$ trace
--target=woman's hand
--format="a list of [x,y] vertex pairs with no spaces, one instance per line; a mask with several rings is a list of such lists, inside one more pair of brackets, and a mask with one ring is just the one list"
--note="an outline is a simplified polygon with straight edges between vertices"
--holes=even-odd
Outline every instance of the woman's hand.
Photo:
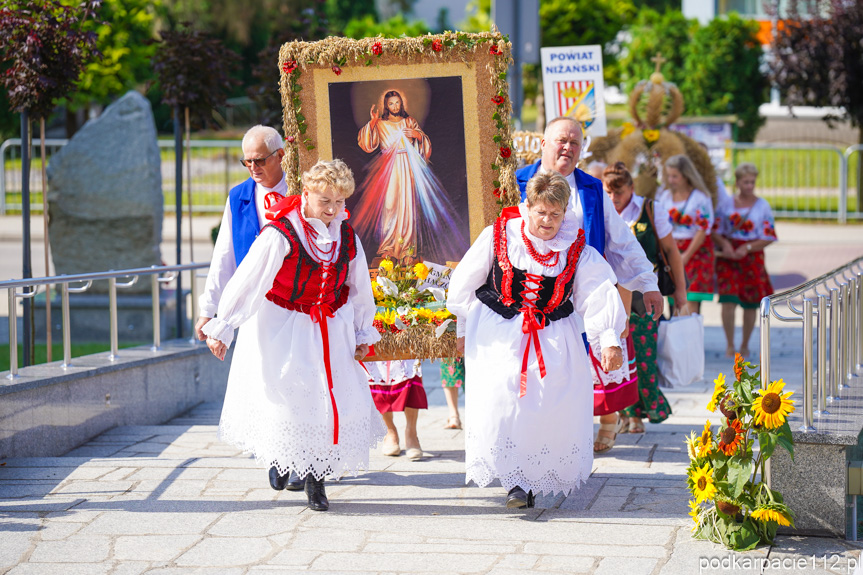
[[464,355],[465,347],[465,337],[460,337],[458,338],[457,339],[457,352],[462,355]]
[[355,356],[354,356],[357,361],[361,361],[368,355],[369,351],[369,344],[361,344],[356,346],[355,352]]
[[215,357],[222,361],[224,360],[227,350],[227,346],[222,342],[216,339],[212,338],[207,338],[206,342],[208,347]]
[[674,300],[674,310],[677,311],[678,315],[689,315],[690,311],[689,310],[687,299],[687,295],[685,290],[676,290],[673,296]]
[[734,250],[734,259],[738,260],[742,259],[747,256],[751,252],[747,248],[747,244],[742,244]]
[[621,347],[607,347],[602,349],[601,356],[601,367],[606,372],[610,372],[622,368],[623,358]]
[[621,334],[620,337],[621,341],[622,340],[626,339],[629,334],[630,328],[630,323],[628,319],[627,319],[625,324],[625,328]]

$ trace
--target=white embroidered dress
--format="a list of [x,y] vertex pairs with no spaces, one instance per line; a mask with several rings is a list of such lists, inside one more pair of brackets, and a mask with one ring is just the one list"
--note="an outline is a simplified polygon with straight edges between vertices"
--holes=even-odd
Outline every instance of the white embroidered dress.
[[[454,271],[449,287],[447,308],[458,317],[459,334],[465,336],[466,386],[466,483],[472,480],[480,486],[486,486],[497,477],[507,491],[515,486],[538,493],[570,492],[587,479],[592,468],[593,414],[593,389],[591,372],[577,316],[583,317],[589,342],[602,348],[621,345],[618,336],[625,327],[625,312],[616,288],[616,277],[607,262],[590,246],[584,246],[574,275],[573,298],[576,313],[551,323],[538,332],[547,372],[541,380],[535,351],[532,343],[527,370],[526,395],[519,397],[522,359],[528,342],[522,330],[522,313],[509,320],[490,309],[475,296],[476,289],[485,284],[494,260],[493,227],[488,227],[480,235]],[[529,273],[553,277],[562,273],[566,265],[568,251],[577,237],[578,229],[574,213],[569,209],[556,237],[546,242],[525,232],[538,252],[545,255],[550,249],[560,252],[559,263],[550,269],[539,264],[529,255],[520,233],[526,209],[523,203],[519,208],[523,217],[510,219],[506,226],[508,257],[513,266]],[[514,283],[513,291],[521,287]]]
[[[302,477],[311,472],[318,480],[326,475],[355,474],[359,469],[368,467],[369,452],[385,434],[384,424],[371,399],[366,373],[354,358],[355,347],[360,344],[373,344],[381,338],[372,325],[375,309],[363,248],[356,238],[357,255],[350,263],[346,284],[350,291],[347,302],[327,319],[334,395],[339,416],[339,441],[333,445],[333,413],[324,363],[321,326],[307,314],[282,308],[265,298],[290,249],[289,241],[278,231],[270,227],[263,230],[225,288],[218,305],[218,315],[203,327],[204,334],[230,345],[234,330],[239,327],[219,429],[219,438],[254,455],[258,463],[276,467],[282,475],[292,469]],[[336,243],[335,254],[340,250],[343,212],[327,227],[317,218],[306,219],[318,233],[317,243],[326,250],[331,243]],[[301,222],[304,201],[300,209],[291,211],[287,216],[307,252],[308,246]]]

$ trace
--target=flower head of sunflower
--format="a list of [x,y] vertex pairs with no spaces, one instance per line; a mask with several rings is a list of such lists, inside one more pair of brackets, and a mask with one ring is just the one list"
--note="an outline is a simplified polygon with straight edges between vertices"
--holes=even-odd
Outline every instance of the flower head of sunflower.
[[715,387],[710,401],[707,406],[707,409],[712,412],[716,410],[717,405],[720,400],[726,393],[725,380],[724,374],[720,373],[714,381]]
[[710,454],[712,450],[712,443],[713,435],[711,429],[711,425],[709,420],[707,420],[700,437],[695,440],[696,452],[698,457],[703,457]]
[[754,420],[756,425],[762,425],[768,429],[775,429],[783,425],[786,419],[787,415],[794,411],[794,401],[789,399],[793,392],[782,393],[785,383],[782,379],[771,383],[766,390],[758,388],[757,393],[761,396],[755,398],[752,405]]
[[698,437],[696,436],[694,431],[691,431],[689,436],[685,440],[688,455],[690,460],[694,461],[698,456],[697,454],[698,450]]
[[792,512],[788,507],[783,504],[775,503],[768,503],[759,506],[752,512],[751,517],[754,519],[765,523],[771,521],[775,522],[780,526],[793,526]]
[[690,473],[690,479],[692,482],[692,492],[696,499],[696,503],[699,504],[704,501],[711,500],[715,497],[717,490],[713,477],[713,471],[709,463],[705,463],[701,468],[695,467]]
[[728,426],[719,433],[719,440],[717,449],[723,452],[726,456],[730,456],[734,454],[743,441],[744,437],[742,425],[739,419],[728,420]]

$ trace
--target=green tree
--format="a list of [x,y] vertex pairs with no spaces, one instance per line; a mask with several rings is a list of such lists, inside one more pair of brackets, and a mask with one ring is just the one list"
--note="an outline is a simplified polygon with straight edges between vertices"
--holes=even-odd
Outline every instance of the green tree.
[[353,19],[345,26],[344,36],[357,39],[381,35],[387,38],[397,38],[403,36],[414,37],[426,34],[430,31],[423,21],[409,22],[400,14],[382,22],[376,22],[372,16],[366,16],[360,19]]
[[686,51],[685,77],[679,87],[685,98],[687,115],[714,115],[733,114],[738,117],[739,125],[738,138],[742,141],[752,141],[764,120],[759,114],[758,107],[767,99],[768,80],[760,69],[763,50],[756,36],[759,29],[757,22],[740,18],[736,13],[732,13],[726,18],[716,18],[707,25],[696,30]]
[[326,0],[325,5],[325,12],[330,23],[334,30],[341,29],[349,22],[354,19],[362,19],[369,15],[377,22],[378,15],[374,0]]
[[459,30],[476,33],[487,32],[491,29],[492,22],[491,17],[491,0],[470,0],[466,7],[466,19],[458,24]]
[[655,69],[655,64],[650,59],[659,53],[667,60],[661,69],[666,79],[680,86],[685,78],[686,49],[699,23],[695,20],[687,20],[679,10],[671,10],[661,13],[649,8],[642,8],[629,29],[630,38],[620,59],[621,76],[625,92],[631,91],[639,81],[647,79]]
[[155,45],[148,41],[154,38],[155,11],[159,5],[159,0],[104,0],[99,12],[100,22],[90,22],[88,31],[97,33],[96,48],[103,56],[87,66],[77,85],[78,90],[71,99],[70,107],[74,109],[96,102],[103,105],[129,90],[143,84],[152,77],[152,58],[155,52]]
[[636,11],[631,0],[540,0],[539,10],[542,44],[544,47],[597,44],[603,46],[604,78],[608,84],[619,84],[619,70],[617,62],[615,41],[622,28],[634,18]]

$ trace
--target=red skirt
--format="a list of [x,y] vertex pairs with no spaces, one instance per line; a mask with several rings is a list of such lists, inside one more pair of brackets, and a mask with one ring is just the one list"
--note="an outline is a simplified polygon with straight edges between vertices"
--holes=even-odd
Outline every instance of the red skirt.
[[[749,252],[745,257],[739,260],[733,260],[725,258],[718,258],[716,264],[719,301],[737,303],[748,308],[758,307],[762,298],[774,293],[764,262],[764,251]],[[736,248],[747,242],[743,240],[731,239],[732,246]]]
[[414,377],[391,385],[380,385],[374,384],[370,385],[371,394],[377,409],[380,413],[405,411],[404,408],[427,409],[428,405],[426,393],[423,386],[421,377]]
[[[689,301],[701,300],[705,298],[700,296],[709,295],[711,300],[714,292],[714,246],[711,238],[708,234],[700,247],[685,266],[685,271],[689,284],[687,291],[691,295],[699,294],[694,297],[688,297]],[[693,239],[675,240],[681,254],[688,248]]]

